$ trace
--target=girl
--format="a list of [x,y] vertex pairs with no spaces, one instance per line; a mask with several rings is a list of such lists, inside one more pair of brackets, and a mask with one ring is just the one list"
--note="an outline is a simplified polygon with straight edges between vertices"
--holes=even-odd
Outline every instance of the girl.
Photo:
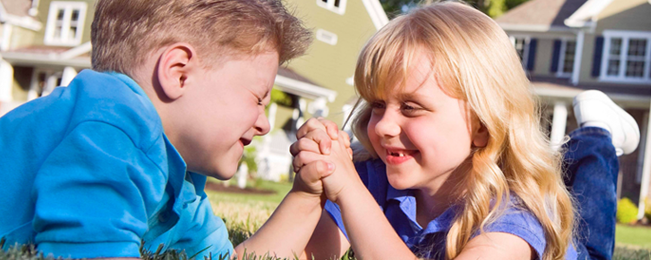
[[[347,135],[330,121],[311,119],[297,132],[298,141],[291,146],[297,177],[292,190],[267,222],[253,237],[236,248],[239,253],[273,251],[278,256],[290,256],[300,252],[303,258],[336,259],[352,246],[358,259],[414,259],[418,257],[440,259],[577,259],[576,251],[572,241],[574,213],[570,197],[561,179],[559,154],[550,149],[544,134],[540,130],[538,114],[527,80],[518,58],[505,33],[487,16],[462,4],[448,2],[427,6],[393,20],[369,41],[360,56],[355,76],[357,90],[364,101],[353,123],[354,132],[365,149],[357,151],[352,164]],[[586,92],[575,99],[575,112],[581,128],[573,133],[566,147],[567,185],[586,208],[580,211],[583,220],[577,229],[585,239],[576,244],[581,258],[610,259],[614,238],[615,187],[617,171],[616,148],[625,153],[633,152],[639,140],[639,131],[634,119],[601,93]],[[322,215],[317,202],[322,201],[322,193],[328,198]]]
[[[538,114],[529,83],[517,55],[503,30],[490,18],[468,6],[450,1],[427,6],[395,19],[382,29],[367,43],[359,58],[355,76],[356,88],[364,102],[353,124],[354,133],[371,158],[351,165],[342,147],[333,141],[330,157],[301,155],[300,151],[310,150],[309,142],[299,141],[293,150],[296,155],[295,166],[299,168],[316,160],[325,160],[334,163],[336,169],[332,175],[323,179],[325,193],[330,200],[325,207],[326,211],[306,248],[307,253],[315,255],[319,259],[344,252],[350,242],[357,256],[366,259],[406,259],[418,257],[442,259],[532,259],[564,259],[577,257],[571,246],[574,214],[570,197],[561,179],[560,155],[550,149],[544,133],[540,130]],[[305,126],[305,139],[310,139],[310,126]],[[380,203],[380,211],[373,203]]]

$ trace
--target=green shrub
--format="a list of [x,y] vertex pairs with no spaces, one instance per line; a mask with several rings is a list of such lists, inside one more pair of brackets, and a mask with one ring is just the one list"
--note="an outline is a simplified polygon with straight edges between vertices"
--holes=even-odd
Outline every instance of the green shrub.
[[624,198],[619,201],[619,202],[617,206],[617,212],[616,217],[618,222],[621,223],[625,224],[629,224],[633,223],[637,221],[637,218],[638,210],[634,203],[629,199],[628,198]]

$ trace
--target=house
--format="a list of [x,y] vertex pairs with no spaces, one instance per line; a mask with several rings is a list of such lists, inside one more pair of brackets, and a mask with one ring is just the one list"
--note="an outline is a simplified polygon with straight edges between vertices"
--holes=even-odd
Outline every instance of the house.
[[90,67],[90,28],[92,17],[93,1],[11,0],[0,0],[0,22],[2,23],[0,53],[0,114],[6,113],[8,109],[12,108],[22,103],[47,94],[55,87],[61,85],[67,85],[79,70]]
[[[291,173],[291,157],[288,152],[290,144],[295,140],[294,133],[307,117],[322,116],[341,123],[352,108],[351,97],[355,96],[352,79],[357,56],[366,40],[389,21],[378,0],[286,0],[285,2],[309,28],[313,28],[315,38],[306,55],[295,60],[280,69],[276,78],[274,96],[280,96],[284,101],[271,103],[267,111],[273,129],[270,134],[256,141],[259,176],[267,179],[278,180],[289,177]],[[92,47],[90,43],[90,29],[93,17],[95,0],[0,0],[0,116],[21,103],[49,94],[55,86],[66,86],[79,70],[91,68],[90,55]]]
[[531,0],[513,9],[495,20],[506,31],[520,56],[523,65],[529,76],[537,94],[546,106],[544,111],[550,131],[552,144],[557,147],[562,142],[565,135],[577,127],[572,110],[572,97],[586,89],[597,89],[603,91],[634,117],[640,127],[641,135],[641,142],[635,153],[620,157],[620,168],[618,197],[627,197],[640,205],[638,219],[643,218],[644,208],[644,200],[649,198],[649,192],[651,169],[651,138],[647,138],[651,125],[649,118],[651,95],[651,15],[651,0]]
[[[308,27],[313,29],[315,39],[305,55],[290,62],[286,68],[281,68],[276,79],[275,88],[289,94],[293,101],[281,106],[279,101],[269,106],[269,117],[272,128],[271,133],[262,138],[258,145],[258,175],[264,178],[274,180],[291,176],[291,157],[288,152],[290,146],[295,140],[295,130],[304,122],[304,118],[315,116],[325,117],[341,125],[351,112],[356,98],[353,82],[353,78],[357,57],[366,41],[380,28],[388,23],[388,19],[378,0],[286,0],[285,2]],[[296,93],[298,89],[311,90],[312,94]],[[292,82],[296,83],[290,88]]]

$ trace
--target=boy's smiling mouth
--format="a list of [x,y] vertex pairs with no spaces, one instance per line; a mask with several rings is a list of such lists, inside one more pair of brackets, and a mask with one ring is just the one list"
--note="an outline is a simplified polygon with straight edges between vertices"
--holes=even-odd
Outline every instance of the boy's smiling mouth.
[[243,146],[246,146],[250,144],[251,143],[251,139],[240,138],[240,142],[241,142]]

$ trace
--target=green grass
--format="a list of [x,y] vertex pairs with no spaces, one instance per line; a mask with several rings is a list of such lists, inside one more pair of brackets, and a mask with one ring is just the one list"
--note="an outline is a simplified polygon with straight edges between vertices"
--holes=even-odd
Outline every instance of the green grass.
[[[236,245],[248,238],[263,224],[291,188],[291,183],[280,183],[261,181],[249,183],[257,188],[276,190],[276,195],[241,194],[207,191],[212,204],[215,214],[223,218],[229,231],[230,240]],[[616,231],[616,238],[617,244],[614,255],[612,260],[651,260],[651,228],[618,225]],[[33,246],[23,246],[7,251],[0,250],[0,260],[36,260],[53,259],[41,256],[34,250]],[[143,253],[143,260],[187,260],[188,256],[182,252],[168,251],[166,252]],[[251,256],[246,259],[255,260],[277,260],[276,258],[265,256]],[[350,260],[355,258],[347,255],[340,259]],[[214,260],[220,260],[216,256]]]
[[[246,203],[252,201],[270,202],[278,205],[289,191],[292,187],[292,183],[282,183],[260,180],[246,182],[248,187],[253,187],[258,189],[271,190],[275,191],[276,193],[272,195],[256,194],[243,194],[235,193],[217,192],[207,191],[208,194],[215,194],[209,199],[213,202],[224,201],[241,202]],[[229,185],[236,186],[235,182],[231,180]],[[213,182],[223,183],[210,178],[209,180]]]
[[616,244],[626,245],[630,247],[645,248],[651,250],[651,227],[637,226],[633,226],[618,224],[616,227]]

